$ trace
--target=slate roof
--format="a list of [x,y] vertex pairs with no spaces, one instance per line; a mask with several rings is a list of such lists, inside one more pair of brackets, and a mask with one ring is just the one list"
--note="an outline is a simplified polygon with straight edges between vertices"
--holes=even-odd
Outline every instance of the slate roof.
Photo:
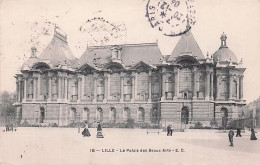
[[237,58],[236,57],[234,53],[227,47],[220,47],[219,50],[218,50],[213,54],[213,58],[214,62],[217,62],[219,60],[220,63],[227,63],[231,61],[234,64],[238,64]]
[[[147,64],[150,64],[150,60],[151,60],[151,64],[156,65],[160,63],[160,59],[162,55],[157,44],[158,43],[147,43],[145,44],[133,44],[117,45],[117,47],[121,48],[121,58],[122,62],[125,66],[129,66],[133,64],[134,61],[134,65],[135,64],[141,61],[142,61]],[[95,58],[101,66],[107,63],[111,62],[112,51],[110,50],[115,46],[113,45],[109,45],[107,46],[94,46],[88,47],[86,52],[79,58],[79,62],[82,64],[87,63],[92,66],[94,66],[93,62],[95,61]]]
[[176,46],[168,59],[168,61],[174,61],[176,57],[183,55],[189,55],[194,56],[197,60],[201,60],[205,59],[204,55],[203,55],[201,50],[198,45],[191,32],[189,30],[188,32],[182,35]]
[[34,56],[31,56],[30,58],[25,61],[21,68],[21,70],[28,70],[32,69],[33,65],[38,62],[38,58]]
[[49,61],[49,62],[52,66],[63,65],[67,65],[73,67],[71,68],[76,68],[77,66],[77,59],[73,54],[68,46],[67,41],[67,37],[64,35],[60,33],[55,30],[55,32],[52,40],[51,41],[43,51],[38,58],[40,62],[41,61]]

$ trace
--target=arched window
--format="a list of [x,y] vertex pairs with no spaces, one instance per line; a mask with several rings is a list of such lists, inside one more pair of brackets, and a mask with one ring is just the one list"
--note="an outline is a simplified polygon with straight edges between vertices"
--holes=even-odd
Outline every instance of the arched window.
[[131,118],[131,113],[129,108],[127,107],[125,107],[124,110],[123,114],[124,118],[125,120],[126,118],[126,120]]
[[222,99],[228,99],[228,83],[226,77],[222,77],[221,83],[220,86],[220,95]]
[[234,80],[232,84],[232,97],[235,98],[237,97],[237,82]]
[[151,110],[151,114],[150,112],[151,116],[150,114],[151,117],[151,121],[152,123],[156,123],[158,120],[158,114],[159,116],[157,108],[155,107],[154,106]]
[[172,99],[174,92],[174,77],[172,76],[170,76],[166,78],[166,83],[165,81],[166,85],[165,83],[166,87],[166,92],[165,90],[166,94],[166,98],[168,99]]
[[199,91],[204,93],[205,91],[205,77],[202,73],[199,77]]
[[152,90],[151,88],[152,92],[152,100],[158,100],[159,96],[159,76],[155,75],[153,76],[152,77],[152,81],[151,86],[152,84]]
[[84,108],[83,112],[83,116],[82,117],[85,122],[89,123],[90,113],[88,108]]
[[48,81],[47,74],[43,74],[40,79],[40,91],[39,91],[42,96],[43,99],[46,100],[48,95]]
[[116,110],[113,106],[110,111],[110,121],[113,123],[117,122],[116,121],[116,117],[117,113],[116,115]]
[[140,122],[144,122],[145,118],[145,113],[144,108],[140,107],[138,109],[137,116],[137,120]]
[[126,100],[130,100],[132,96],[132,78],[130,77],[124,77],[124,99]]
[[104,78],[103,77],[99,77],[97,80],[97,100],[99,101],[103,101],[104,97]]
[[96,114],[96,118],[97,122],[102,122],[103,120],[103,109],[101,108],[97,108]]
[[34,87],[34,83],[33,79],[30,79],[28,83],[28,96],[26,96],[30,99],[34,98],[33,97],[33,91],[34,93],[33,89],[34,91],[33,85]]
[[57,99],[58,93],[58,78],[54,75],[52,79],[52,87],[51,92],[54,99]]
[[77,119],[77,112],[76,108],[71,108],[71,119],[72,121],[76,121]]
[[179,75],[179,87],[180,91],[179,89],[180,92],[187,91],[191,91],[192,83],[192,74],[190,69],[188,68],[184,68],[180,70]]
[[222,123],[222,126],[225,130],[228,120],[228,110],[225,108],[221,108],[220,115]]

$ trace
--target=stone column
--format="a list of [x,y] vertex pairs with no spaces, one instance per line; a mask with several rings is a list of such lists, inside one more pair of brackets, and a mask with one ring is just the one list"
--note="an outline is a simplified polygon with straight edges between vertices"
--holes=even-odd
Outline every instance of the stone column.
[[240,85],[239,78],[236,79],[237,84],[236,89],[236,100],[239,100],[239,92],[240,94],[239,90],[240,86],[239,88]]
[[107,100],[111,99],[110,98],[110,86],[111,88],[110,82],[111,82],[110,78],[110,74],[108,74],[107,77]]
[[243,79],[244,75],[241,75],[240,78],[240,84],[239,82],[240,86],[240,100],[243,100]]
[[132,76],[132,87],[131,91],[132,89],[131,96],[132,94],[131,101],[134,102],[135,100],[135,76]]
[[24,77],[24,95],[23,102],[26,102],[27,96],[27,87],[26,89],[27,85],[27,77]]
[[104,93],[104,97],[103,102],[107,102],[108,98],[108,76],[106,76],[108,75],[104,76],[104,91],[105,89]]
[[232,100],[232,88],[233,76],[231,73],[229,76],[229,100]]
[[177,68],[174,70],[175,78],[175,86],[174,99],[178,99],[179,95],[179,68]]
[[162,73],[162,94],[161,98],[162,102],[164,100],[166,100],[166,74],[164,73]]
[[211,99],[212,101],[214,97],[213,92],[213,78],[214,74],[212,72],[211,74]]
[[62,97],[61,98],[62,92],[62,87],[61,89],[62,81],[62,77],[60,76],[58,76],[58,97],[57,101],[61,101]]
[[123,102],[124,100],[124,79],[123,75],[121,75],[120,80],[120,87],[121,85],[120,90],[120,102]]
[[139,74],[135,73],[135,81],[134,86],[135,84],[134,89],[134,96],[136,101],[137,97],[137,93],[138,95],[137,90],[137,86],[138,84],[137,83],[138,79],[137,81],[138,77],[138,75]]
[[52,79],[51,75],[48,75],[48,84],[49,82],[48,87],[48,102],[51,101],[52,97]]
[[36,94],[37,90],[37,77],[33,76],[33,101],[36,101],[37,96],[37,92]]
[[84,98],[85,92],[84,88],[85,84],[85,75],[82,75],[81,78],[81,100],[86,100]]
[[64,92],[64,101],[67,101],[68,97],[68,81],[67,77],[64,77],[64,82],[65,80],[64,87],[65,85]]
[[94,76],[94,90],[93,94],[94,92],[93,96],[94,94],[93,101],[94,102],[96,102],[97,96],[97,78],[95,74]]
[[149,93],[148,98],[148,102],[151,102],[152,100],[152,73],[153,72],[149,71],[149,77],[148,84],[149,82],[148,89]]
[[197,69],[194,69],[193,76],[193,100],[197,99],[197,93],[198,89],[197,88],[197,84],[198,74]]
[[77,102],[80,102],[81,100],[81,78],[80,77],[76,78],[78,79],[78,86],[77,91],[78,89],[77,94]]
[[71,79],[69,76],[67,80],[68,81],[67,84],[67,97],[69,103],[71,100]]
[[218,74],[216,76],[216,88],[217,92],[216,96],[216,100],[219,99],[220,99],[220,86],[219,85],[221,76],[222,75]]
[[210,88],[210,72],[208,71],[206,71],[206,95],[205,100],[209,100]]
[[41,91],[41,75],[40,74],[37,76],[38,80],[38,84],[36,85],[38,85],[37,90],[38,88],[37,92],[38,90],[38,94],[37,98],[40,99]]

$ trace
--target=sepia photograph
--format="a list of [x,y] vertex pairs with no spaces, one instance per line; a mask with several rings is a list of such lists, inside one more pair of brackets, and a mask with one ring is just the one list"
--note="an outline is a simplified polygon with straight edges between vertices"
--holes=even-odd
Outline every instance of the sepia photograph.
[[0,165],[173,165],[260,165],[260,110],[260,0],[111,0],[0,0]]

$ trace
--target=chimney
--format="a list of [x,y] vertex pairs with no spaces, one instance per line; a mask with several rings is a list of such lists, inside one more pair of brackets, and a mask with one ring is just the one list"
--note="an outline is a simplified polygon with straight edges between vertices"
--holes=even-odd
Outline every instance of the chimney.
[[32,57],[36,58],[36,54],[37,48],[33,46],[32,48],[31,46],[31,57]]

